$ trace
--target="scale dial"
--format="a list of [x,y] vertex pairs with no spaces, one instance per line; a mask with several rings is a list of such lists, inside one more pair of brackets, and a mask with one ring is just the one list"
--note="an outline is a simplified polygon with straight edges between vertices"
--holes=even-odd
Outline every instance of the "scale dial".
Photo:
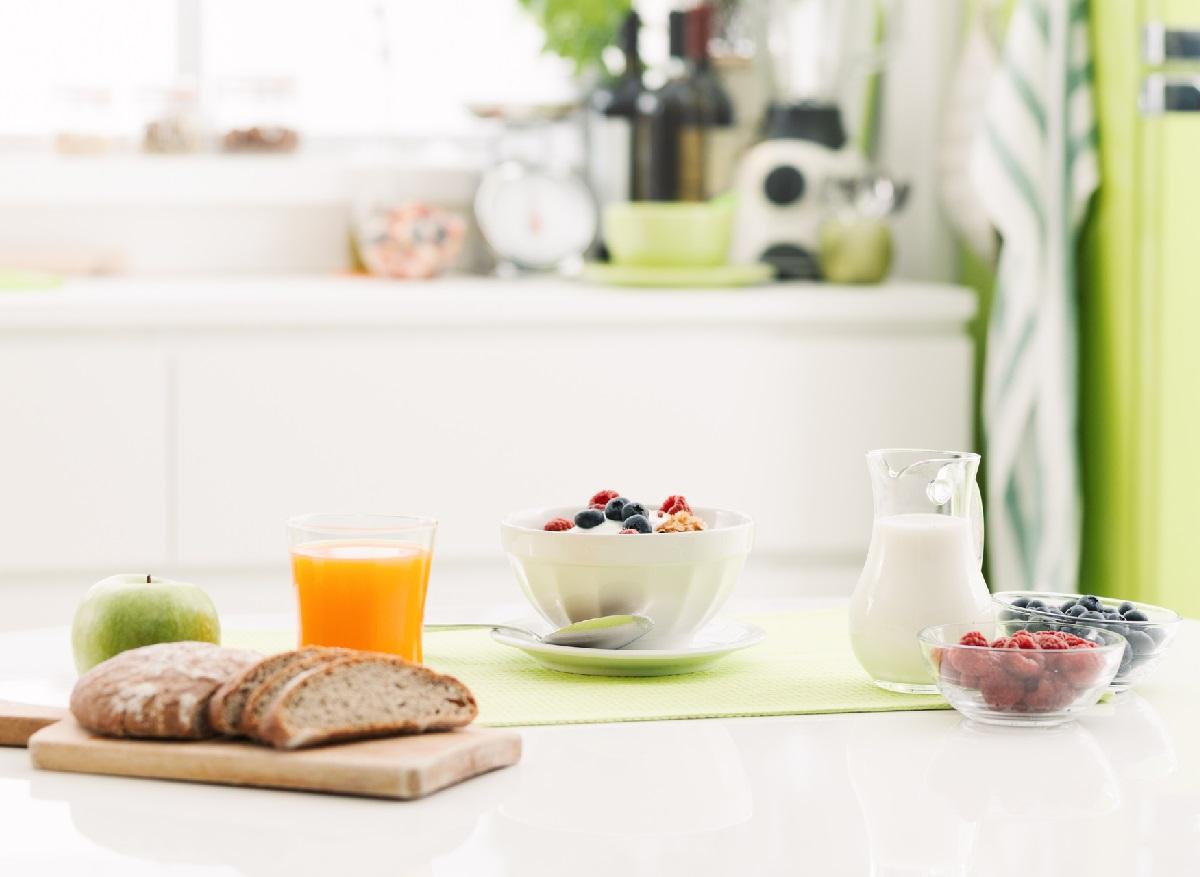
[[499,257],[525,269],[540,270],[552,269],[566,259],[581,256],[593,242],[597,228],[596,206],[591,193],[579,177],[532,169],[515,161],[495,167],[484,176],[475,199],[475,212],[482,234]]

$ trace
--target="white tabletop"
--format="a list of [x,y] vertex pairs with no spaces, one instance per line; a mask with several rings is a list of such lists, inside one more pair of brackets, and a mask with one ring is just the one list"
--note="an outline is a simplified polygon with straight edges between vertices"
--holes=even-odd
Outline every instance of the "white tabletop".
[[[1200,690],[1194,670],[1200,660],[1200,623],[1188,622],[1165,661],[1141,688],[1059,730],[992,729],[972,725],[951,711],[524,728],[525,756],[520,764],[412,803],[34,771],[23,749],[0,750],[0,874],[187,875],[551,875],[886,875],[1180,875],[1200,873]],[[62,697],[72,681],[64,629],[0,634],[0,697],[48,702]]]

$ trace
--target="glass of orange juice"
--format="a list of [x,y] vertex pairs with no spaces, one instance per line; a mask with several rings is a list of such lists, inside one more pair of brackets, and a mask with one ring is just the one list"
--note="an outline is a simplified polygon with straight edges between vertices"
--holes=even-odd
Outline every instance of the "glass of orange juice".
[[416,662],[422,661],[422,623],[437,521],[431,518],[399,515],[317,514],[289,519],[288,528],[293,576],[299,607],[301,645],[334,646],[395,654]]

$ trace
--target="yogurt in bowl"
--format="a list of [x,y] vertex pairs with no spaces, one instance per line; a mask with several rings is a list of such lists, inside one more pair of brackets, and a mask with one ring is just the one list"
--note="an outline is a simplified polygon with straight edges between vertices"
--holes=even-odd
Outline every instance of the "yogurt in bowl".
[[571,521],[580,511],[579,506],[536,507],[513,513],[501,523],[501,540],[519,585],[540,615],[556,627],[604,615],[641,614],[654,620],[655,629],[638,640],[638,649],[687,647],[695,633],[714,617],[733,592],[753,542],[753,520],[743,513],[725,509],[697,507],[688,512],[703,523],[704,529],[681,532],[662,531],[663,522],[671,516],[654,506],[646,517],[658,526],[650,533],[622,534],[621,522],[609,520],[589,528],[577,527],[558,531],[545,529],[547,523],[556,519]]

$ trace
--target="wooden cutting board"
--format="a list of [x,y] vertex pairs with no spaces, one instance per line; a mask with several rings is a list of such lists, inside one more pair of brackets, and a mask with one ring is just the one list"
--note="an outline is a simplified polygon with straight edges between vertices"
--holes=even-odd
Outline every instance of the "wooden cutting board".
[[41,706],[0,700],[0,746],[24,747],[33,733],[66,717],[69,712],[64,708]]
[[33,764],[39,769],[335,793],[398,799],[414,799],[491,770],[513,764],[520,759],[521,739],[515,732],[483,728],[385,738],[285,752],[242,741],[220,740],[192,741],[127,740],[97,737],[84,730],[70,717],[34,732],[28,744]]

